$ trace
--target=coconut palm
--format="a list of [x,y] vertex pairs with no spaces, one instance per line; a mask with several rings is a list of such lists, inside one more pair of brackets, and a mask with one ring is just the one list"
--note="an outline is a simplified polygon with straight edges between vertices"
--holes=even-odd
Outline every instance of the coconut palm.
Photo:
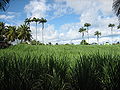
[[6,5],[11,1],[9,0],[0,0],[0,10],[5,11],[6,9]]
[[88,31],[90,26],[92,25],[90,23],[86,23],[85,22],[84,27],[86,27],[88,36],[88,44],[89,42],[89,31]]
[[24,22],[25,22],[25,25],[28,25],[30,27],[31,18],[26,18]]
[[7,31],[5,35],[7,39],[7,41],[13,42],[14,41],[17,39],[17,31],[16,26],[7,26],[8,31]]
[[5,41],[6,37],[5,38],[5,33],[8,31],[5,25],[5,23],[1,22],[0,23],[0,41]]
[[42,23],[42,43],[44,43],[43,33],[44,27],[44,23],[48,22],[47,21],[46,19],[42,18],[41,18],[39,23]]
[[32,37],[30,28],[26,25],[24,24],[18,27],[18,39],[21,40],[21,44],[24,40],[24,43],[26,41],[30,41]]
[[101,34],[101,32],[97,31],[93,34],[96,36],[97,36],[97,42],[99,45],[99,38]]
[[113,29],[115,26],[115,24],[110,24],[107,26],[111,28],[111,29],[112,41],[113,44]]
[[86,32],[86,28],[83,27],[79,29],[79,32],[82,33],[82,38],[84,41],[84,33]]

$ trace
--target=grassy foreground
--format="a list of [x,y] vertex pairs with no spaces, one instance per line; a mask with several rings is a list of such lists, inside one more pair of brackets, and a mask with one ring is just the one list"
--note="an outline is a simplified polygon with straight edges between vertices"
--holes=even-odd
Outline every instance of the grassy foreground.
[[16,45],[18,46],[13,46],[7,49],[1,49],[0,52],[0,90],[119,90],[120,86],[120,46],[114,45],[115,46],[110,45],[106,46],[92,46],[68,45],[44,46],[20,45]]

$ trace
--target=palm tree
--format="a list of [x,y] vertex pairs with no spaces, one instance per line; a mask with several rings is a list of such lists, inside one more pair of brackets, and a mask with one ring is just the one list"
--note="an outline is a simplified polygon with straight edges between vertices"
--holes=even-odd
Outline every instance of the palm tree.
[[18,39],[21,40],[21,44],[23,41],[24,39],[24,43],[26,41],[30,41],[32,37],[30,28],[26,25],[24,24],[18,27]]
[[115,13],[119,18],[120,20],[120,0],[113,0],[113,9],[115,12]]
[[41,18],[39,23],[42,23],[42,43],[44,43],[43,33],[44,27],[44,23],[48,22],[47,21],[46,19],[42,18]]
[[5,11],[6,9],[6,5],[11,1],[9,0],[0,0],[0,10],[1,10]]
[[31,18],[26,18],[24,22],[25,22],[25,25],[28,25],[30,27]]
[[13,42],[14,41],[17,39],[17,31],[16,26],[7,26],[8,32],[6,32],[5,36],[7,37],[7,41]]
[[85,27],[87,28],[88,40],[88,44],[89,42],[89,31],[88,31],[90,26],[92,25],[89,23],[85,23],[84,26]]
[[84,33],[86,32],[86,28],[83,27],[79,29],[79,32],[82,33],[82,37],[84,41]]
[[107,26],[111,28],[111,29],[112,41],[113,44],[113,29],[115,26],[115,24],[110,24]]
[[96,36],[97,36],[97,41],[99,45],[99,38],[101,34],[101,32],[97,31],[93,34]]
[[7,30],[6,29],[5,23],[1,22],[0,23],[0,41],[4,41],[5,39],[5,34]]
[[36,42],[37,40],[37,23],[41,20],[39,18],[35,18],[35,17],[30,21],[35,22],[36,22]]

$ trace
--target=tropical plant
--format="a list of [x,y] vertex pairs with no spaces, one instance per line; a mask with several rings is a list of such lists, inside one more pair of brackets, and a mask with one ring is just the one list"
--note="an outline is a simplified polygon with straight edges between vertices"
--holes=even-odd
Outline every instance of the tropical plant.
[[9,0],[0,0],[0,10],[5,11],[6,9],[6,5],[11,1]]
[[17,30],[16,26],[7,26],[8,31],[5,33],[5,35],[7,39],[7,41],[13,42],[14,41],[17,39]]
[[112,41],[113,44],[113,29],[115,26],[115,24],[110,24],[107,26],[111,28],[111,29]]
[[18,28],[18,39],[21,40],[21,44],[24,40],[24,43],[26,41],[30,41],[32,37],[31,32],[31,31],[27,25],[23,24],[24,25],[20,25]]
[[86,32],[86,28],[83,27],[79,29],[79,32],[82,33],[82,38],[84,41],[84,33]]
[[88,44],[89,42],[89,27],[92,25],[90,23],[86,23],[85,22],[84,27],[86,27],[88,36]]
[[97,36],[97,42],[99,45],[99,38],[101,34],[101,32],[97,31],[93,34],[96,36]]
[[43,36],[44,24],[45,22],[46,24],[47,20],[43,18],[41,18],[39,23],[42,23],[42,43],[44,43],[44,38],[43,37],[45,36]]
[[6,28],[5,24],[6,23],[0,22],[0,41],[4,41],[5,39]]
[[25,25],[28,25],[30,27],[31,18],[26,18],[24,22],[25,22]]

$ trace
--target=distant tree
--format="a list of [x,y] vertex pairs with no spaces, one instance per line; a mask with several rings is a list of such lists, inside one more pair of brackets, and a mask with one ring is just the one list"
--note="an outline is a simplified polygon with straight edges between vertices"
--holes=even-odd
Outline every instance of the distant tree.
[[0,0],[0,10],[5,11],[6,9],[6,5],[11,1],[9,0]]
[[110,24],[107,26],[111,28],[111,29],[112,41],[113,44],[113,29],[115,26],[115,24]]
[[48,42],[48,45],[52,45],[52,43],[50,42]]
[[90,44],[85,41],[87,40],[83,40],[79,43],[82,45],[88,45]]
[[86,28],[83,27],[79,29],[79,32],[82,33],[82,38],[84,41],[84,33],[86,32]]
[[44,23],[48,22],[47,21],[46,19],[42,18],[41,18],[39,23],[42,23],[42,43],[44,43],[43,33],[44,27]]
[[55,45],[59,45],[57,42]]
[[101,34],[101,32],[97,31],[93,34],[96,36],[97,36],[97,42],[99,45],[99,38]]
[[88,40],[88,44],[89,42],[89,27],[92,25],[89,23],[85,23],[84,26],[85,27],[87,28]]

